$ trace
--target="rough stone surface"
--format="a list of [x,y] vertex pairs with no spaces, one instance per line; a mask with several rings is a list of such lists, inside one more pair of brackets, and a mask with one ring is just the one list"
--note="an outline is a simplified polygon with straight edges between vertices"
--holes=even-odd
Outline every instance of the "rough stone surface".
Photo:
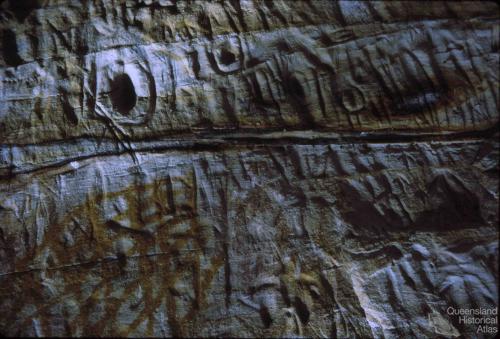
[[392,338],[405,337],[487,337],[493,334],[477,333],[477,325],[464,324],[446,309],[493,309],[498,306],[498,166],[499,6],[493,2],[434,2],[226,1],[220,2],[163,0],[25,1],[8,0],[0,2],[0,334],[11,336],[185,336]]

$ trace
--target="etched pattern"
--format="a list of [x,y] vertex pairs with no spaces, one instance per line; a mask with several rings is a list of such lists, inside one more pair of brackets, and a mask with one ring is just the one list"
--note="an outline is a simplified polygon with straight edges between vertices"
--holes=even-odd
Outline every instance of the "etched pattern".
[[0,336],[241,337],[433,338],[441,336],[489,337],[446,313],[447,308],[498,308],[498,166],[499,6],[494,2],[341,1],[233,0],[211,2],[203,0],[4,0],[0,4]]

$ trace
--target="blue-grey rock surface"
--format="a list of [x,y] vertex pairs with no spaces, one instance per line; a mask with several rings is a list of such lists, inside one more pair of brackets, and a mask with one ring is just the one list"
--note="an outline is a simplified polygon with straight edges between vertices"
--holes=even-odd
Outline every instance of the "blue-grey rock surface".
[[[490,338],[498,326],[484,319],[497,320],[498,294],[499,81],[500,7],[494,2],[303,1],[47,0],[0,1],[0,336],[250,337],[429,338],[445,337]],[[459,310],[472,310],[467,319],[482,319],[481,325],[463,321]]]

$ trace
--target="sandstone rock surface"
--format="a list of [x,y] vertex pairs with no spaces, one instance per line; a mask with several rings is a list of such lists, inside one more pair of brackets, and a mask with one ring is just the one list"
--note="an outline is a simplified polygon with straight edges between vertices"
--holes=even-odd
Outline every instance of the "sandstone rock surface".
[[0,335],[14,336],[297,337],[380,338],[458,336],[492,337],[492,333],[477,333],[477,325],[459,323],[459,316],[447,314],[447,309],[493,309],[498,307],[498,164],[499,6],[494,2],[224,1],[220,2],[160,0],[26,1],[8,0],[0,4]]

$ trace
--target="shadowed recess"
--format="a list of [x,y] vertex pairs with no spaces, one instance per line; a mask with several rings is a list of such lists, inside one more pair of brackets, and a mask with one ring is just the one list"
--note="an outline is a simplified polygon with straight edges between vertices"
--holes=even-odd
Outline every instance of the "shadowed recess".
[[31,13],[34,9],[40,8],[40,7],[37,0],[9,0],[10,9],[16,17],[20,22],[24,21]]
[[224,48],[221,52],[220,57],[220,61],[225,65],[229,65],[235,62],[236,60],[235,55],[231,52],[225,49]]
[[10,30],[4,30],[2,35],[3,57],[7,65],[15,67],[23,63],[23,61],[18,54],[18,48],[15,33]]
[[128,114],[135,106],[137,101],[137,97],[133,83],[129,76],[125,73],[121,73],[111,80],[110,87],[110,96],[113,106],[113,108],[122,114]]

